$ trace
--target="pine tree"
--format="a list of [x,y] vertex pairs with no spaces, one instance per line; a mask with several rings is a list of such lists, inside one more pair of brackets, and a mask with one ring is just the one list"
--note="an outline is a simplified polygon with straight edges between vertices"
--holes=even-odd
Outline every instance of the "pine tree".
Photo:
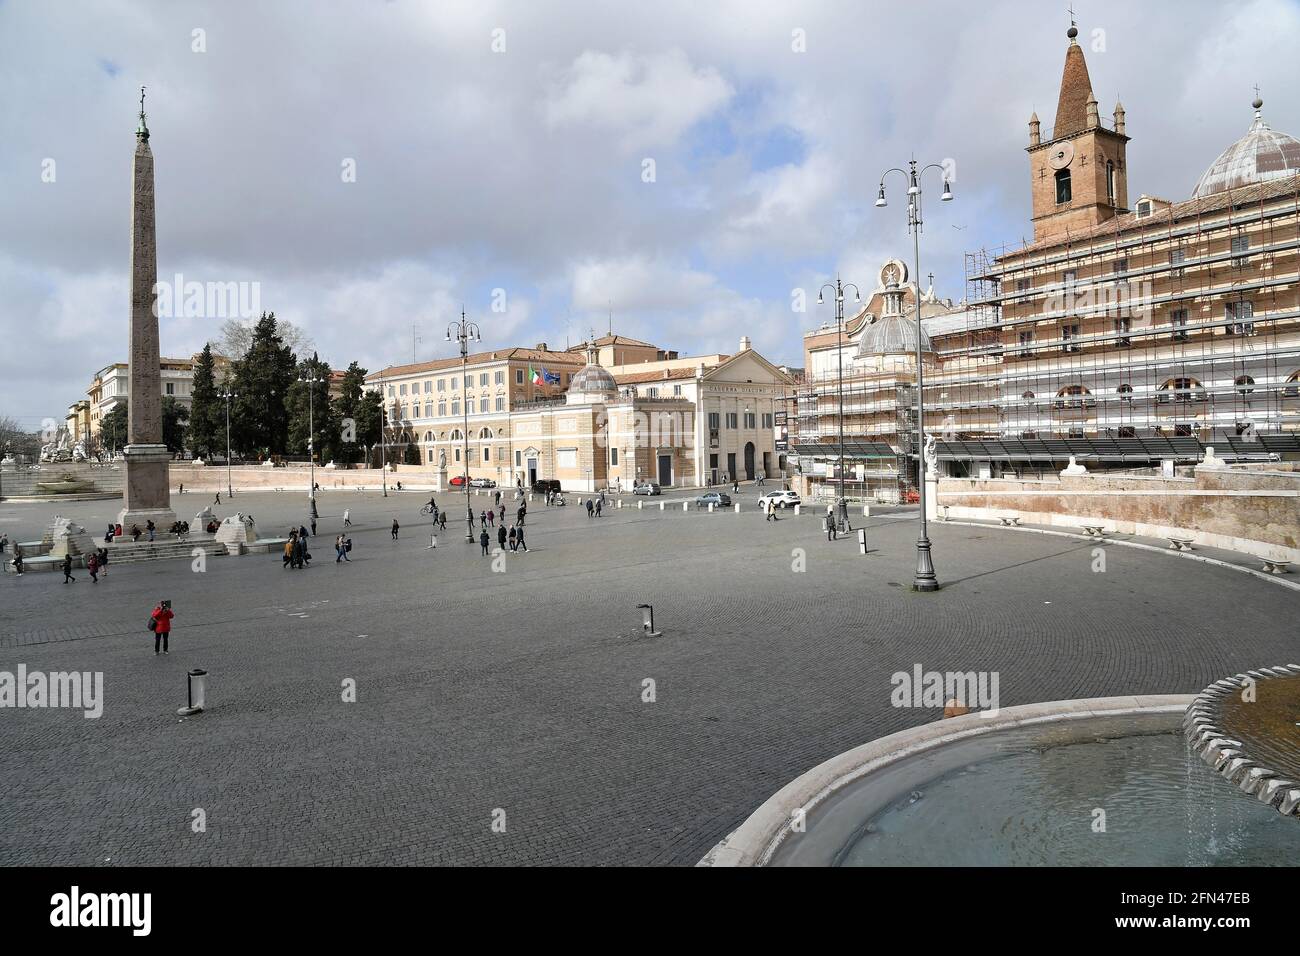
[[287,452],[289,415],[287,402],[291,386],[295,383],[297,363],[292,350],[284,345],[278,334],[274,313],[264,313],[254,328],[252,342],[245,356],[233,364],[234,391],[239,395],[232,406],[232,442],[245,453],[259,452],[266,455],[281,455]]
[[341,384],[340,393],[333,403],[333,413],[340,430],[340,436],[336,459],[341,462],[352,463],[359,461],[363,456],[363,446],[368,444],[363,425],[363,395],[366,370],[353,361],[344,374]]
[[[297,379],[290,388],[287,403],[289,415],[288,444],[289,453],[298,456],[308,456],[310,444],[315,443],[311,450],[318,463],[323,464],[334,456],[338,448],[339,423],[329,398],[330,367],[314,354],[311,358],[303,360],[297,367]],[[309,384],[305,379],[315,379],[314,384]]]
[[162,399],[161,410],[163,442],[172,453],[179,453],[184,450],[186,442],[186,424],[190,417],[189,409],[177,402],[174,397],[167,396]]
[[188,435],[188,445],[197,457],[209,458],[215,453],[225,454],[225,414],[224,401],[219,395],[215,379],[214,362],[210,343],[206,343],[194,368]]

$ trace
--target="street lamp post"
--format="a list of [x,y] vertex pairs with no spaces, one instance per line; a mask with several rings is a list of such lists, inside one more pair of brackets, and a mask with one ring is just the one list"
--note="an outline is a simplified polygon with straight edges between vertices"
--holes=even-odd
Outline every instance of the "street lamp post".
[[918,170],[917,160],[909,160],[909,169],[893,168],[882,174],[876,206],[882,208],[886,206],[884,179],[891,173],[897,172],[908,180],[908,227],[914,239],[914,274],[916,334],[916,370],[917,446],[919,501],[919,536],[917,542],[917,566],[913,589],[919,591],[936,591],[939,587],[931,555],[931,546],[927,529],[925,475],[926,468],[925,451],[921,301],[919,247],[919,235],[923,224],[921,178],[930,168],[937,169],[943,178],[941,201],[947,202],[953,199],[948,177],[942,165],[930,164]]
[[464,427],[462,436],[463,444],[463,484],[466,497],[467,517],[467,529],[466,542],[474,542],[472,507],[470,503],[469,466],[468,409],[466,398],[467,394],[467,365],[468,345],[470,341],[481,342],[481,335],[478,325],[467,321],[463,307],[460,322],[454,321],[449,325],[445,339],[450,342],[455,338],[459,345],[462,362],[462,406]]
[[834,284],[826,283],[819,292],[817,303],[824,304],[823,293],[829,287],[834,293],[837,330],[837,357],[838,361],[837,396],[839,431],[839,494],[837,504],[837,519],[840,533],[846,533],[850,531],[845,490],[845,476],[843,384],[843,346],[842,339],[844,327],[844,287],[851,287],[855,295],[854,302],[861,302],[859,289],[854,283],[842,283],[838,275]]
[[238,397],[236,393],[231,392],[227,390],[223,392],[221,396],[225,401],[226,423],[227,452],[226,456],[227,466],[228,492],[228,498],[233,497],[232,483],[231,478],[231,463],[232,455],[231,451],[230,428],[230,404],[233,399]]
[[309,433],[307,446],[309,454],[309,500],[311,504],[311,514],[313,518],[317,516],[314,492],[315,488],[314,475],[314,386],[325,379],[317,377],[314,368],[300,377],[300,381],[307,384],[309,396]]

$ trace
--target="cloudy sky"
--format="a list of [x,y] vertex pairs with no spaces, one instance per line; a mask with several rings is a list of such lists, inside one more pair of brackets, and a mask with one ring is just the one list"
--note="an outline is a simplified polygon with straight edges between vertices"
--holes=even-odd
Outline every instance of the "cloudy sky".
[[[773,361],[801,364],[799,332],[831,316],[813,303],[818,286],[837,271],[867,289],[886,256],[911,256],[899,183],[887,210],[872,206],[881,170],[917,159],[955,162],[954,203],[940,205],[931,179],[921,262],[943,296],[964,295],[963,252],[1028,236],[1027,118],[1034,109],[1050,129],[1066,49],[1067,6],[1020,2],[882,4],[857,0],[592,0],[396,0],[164,2],[0,0],[0,337],[0,411],[34,426],[82,396],[95,370],[126,357],[131,164],[139,87],[144,84],[156,167],[159,277],[257,284],[261,307],[302,326],[335,368],[355,359],[372,369],[412,359],[425,360],[452,354],[443,333],[462,303],[490,346],[563,344],[612,321],[618,331],[688,353],[732,351],[743,333]],[[1199,173],[1250,124],[1252,85],[1259,83],[1271,125],[1300,135],[1300,97],[1294,95],[1300,4],[1286,1],[1075,2],[1084,50],[1106,123],[1117,97],[1127,109],[1131,193],[1186,199]],[[221,317],[163,318],[162,352],[187,356],[215,335]],[[792,289],[808,289],[808,312],[792,310]]]

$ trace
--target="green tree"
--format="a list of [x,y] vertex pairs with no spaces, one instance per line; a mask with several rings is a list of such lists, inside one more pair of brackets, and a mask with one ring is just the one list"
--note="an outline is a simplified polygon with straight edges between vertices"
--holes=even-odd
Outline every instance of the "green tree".
[[225,454],[225,416],[224,401],[219,395],[215,379],[214,362],[210,343],[206,343],[195,366],[194,371],[188,433],[188,444],[196,456],[208,458],[215,453]]
[[[287,402],[289,414],[288,443],[289,453],[296,455],[307,455],[310,443],[314,437],[313,453],[317,461],[322,464],[334,457],[339,445],[339,423],[329,396],[331,370],[328,364],[320,361],[316,354],[298,364],[297,379],[290,388]],[[314,384],[309,384],[306,379],[315,379]]]
[[404,460],[406,465],[420,465],[422,462],[421,452],[417,443],[413,442],[408,442],[405,447]]
[[189,409],[177,402],[174,397],[164,397],[162,401],[161,414],[162,420],[163,442],[172,453],[181,453],[185,448],[186,424],[190,417]]
[[109,452],[119,452],[127,443],[128,419],[128,402],[124,400],[115,405],[109,413],[102,418],[100,438],[103,448]]
[[381,423],[382,396],[378,390],[365,391],[361,398],[356,423],[358,444],[374,449],[371,453],[370,467],[378,467]]
[[283,343],[278,333],[274,313],[264,314],[254,328],[252,342],[244,357],[233,363],[232,377],[237,398],[232,404],[232,443],[244,453],[258,452],[268,455],[285,454],[288,447],[289,413],[287,399],[296,378],[297,362],[291,349]]
[[364,383],[366,370],[353,361],[343,375],[339,395],[333,402],[333,416],[340,429],[339,442],[335,457],[339,462],[353,463],[359,461],[363,456],[362,446],[366,444],[362,426]]

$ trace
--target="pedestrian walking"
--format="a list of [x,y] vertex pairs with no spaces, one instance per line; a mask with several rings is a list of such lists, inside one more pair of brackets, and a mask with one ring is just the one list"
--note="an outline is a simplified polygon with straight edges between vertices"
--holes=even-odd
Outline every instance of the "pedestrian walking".
[[738,477],[733,480],[733,493],[738,493],[739,489],[739,482]]
[[109,553],[107,548],[101,548],[97,551],[100,574],[106,577],[109,564]]
[[597,501],[595,505],[595,516],[600,518],[602,511],[603,499]]
[[528,551],[524,538],[524,528],[521,526],[517,526],[514,530],[516,535],[517,547],[525,552]]
[[183,495],[184,493],[184,484],[180,482],[178,493]]
[[488,521],[490,527],[495,527],[495,512],[493,509],[489,509],[487,513]]
[[467,514],[470,533],[473,532],[475,525],[475,518],[472,507],[467,506]]
[[310,517],[311,537],[315,537],[317,532],[317,519],[315,515]]
[[391,536],[392,540],[397,541],[399,537],[399,525],[398,520],[394,516],[391,529]]
[[488,556],[489,554],[490,539],[487,530],[485,529],[480,532],[480,543],[483,556]]
[[488,512],[485,510],[480,512],[479,520],[481,525],[485,528],[488,526]]
[[594,515],[594,505],[593,501],[589,498],[586,502],[586,507],[588,518],[592,518]]
[[[508,537],[510,552],[517,552],[517,528],[513,525],[509,530]],[[504,523],[501,529],[504,530]]]
[[307,529],[305,525],[299,525],[299,537],[304,540],[308,538],[308,534]]
[[833,509],[828,509],[825,521],[828,541],[833,541],[837,539],[836,523],[834,518]]
[[501,504],[501,493],[499,489],[494,492],[494,502],[495,506],[499,509]]
[[446,525],[446,512],[444,511],[438,516],[440,529],[445,531]]
[[165,654],[169,653],[168,643],[171,626],[171,622],[175,616],[171,608],[171,600],[161,600],[150,615],[150,629],[155,633],[155,654],[158,655],[161,645],[161,652]]
[[221,505],[221,498],[220,493],[218,490],[215,497],[214,505]]
[[72,567],[72,562],[71,555],[69,554],[64,556],[61,567],[64,574],[64,583],[75,583],[76,579],[71,575]]
[[291,532],[289,539],[285,543],[283,550],[283,568],[290,568],[293,562],[294,554],[294,546],[296,539],[296,532]]
[[517,524],[521,525],[525,524],[526,510],[527,512],[526,504],[521,503],[517,511]]
[[351,527],[352,523],[350,519],[350,509],[345,509],[343,516],[343,527]]
[[98,571],[99,567],[97,554],[92,552],[87,559],[87,569],[92,579],[92,582],[97,584],[98,578]]
[[497,532],[498,545],[503,549],[506,547],[507,541],[507,530],[503,521]]
[[336,551],[336,564],[345,561],[351,562],[347,555],[346,541],[343,535],[339,534],[336,539],[335,543]]

